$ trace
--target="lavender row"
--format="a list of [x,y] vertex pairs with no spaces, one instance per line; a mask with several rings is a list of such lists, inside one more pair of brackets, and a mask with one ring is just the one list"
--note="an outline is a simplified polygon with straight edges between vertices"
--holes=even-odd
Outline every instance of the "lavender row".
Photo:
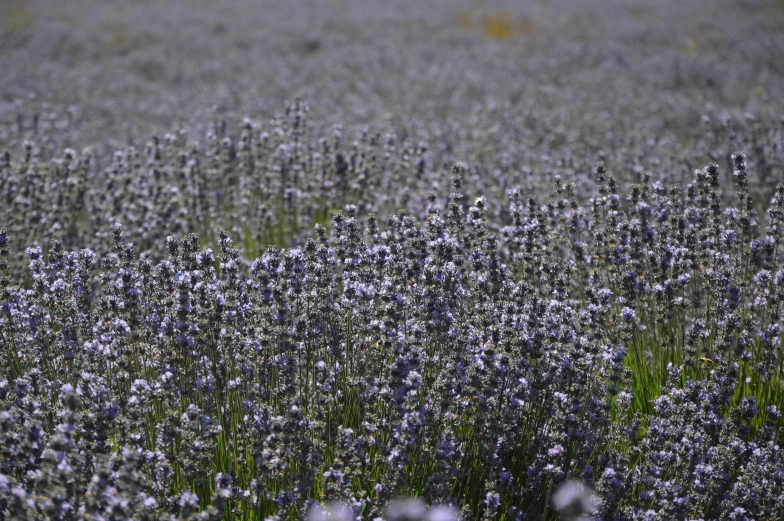
[[[15,175],[29,175],[33,159],[5,160],[4,187],[20,191],[49,186],[68,194],[50,208],[35,205],[59,228],[39,228],[20,211],[0,237],[2,268],[0,423],[0,512],[16,519],[254,519],[303,517],[318,502],[342,502],[356,519],[394,518],[394,498],[414,496],[470,519],[558,519],[553,493],[565,482],[584,482],[596,491],[586,514],[602,519],[771,519],[782,515],[783,460],[780,451],[782,392],[781,324],[784,286],[781,252],[784,186],[763,199],[743,153],[730,156],[731,172],[714,163],[694,172],[688,184],[662,183],[649,173],[621,182],[600,162],[581,184],[555,174],[547,191],[509,188],[504,206],[498,208],[499,186],[469,200],[471,168],[453,166],[447,195],[434,193],[395,211],[377,202],[390,175],[414,184],[425,146],[406,155],[387,140],[366,136],[344,155],[338,133],[309,149],[298,103],[288,112],[288,129],[254,141],[247,126],[238,141],[215,136],[212,154],[181,151],[178,168],[172,167],[178,138],[154,140],[140,157],[118,155],[105,172],[113,190],[102,191],[86,179],[90,162],[69,152],[58,168],[22,184]],[[61,235],[45,247],[14,247],[45,234]],[[325,207],[353,199],[358,201],[324,217]],[[235,222],[239,244],[217,226]],[[70,251],[64,246],[79,240],[93,247]],[[107,202],[89,192],[120,195]],[[187,233],[202,227],[206,238]]]

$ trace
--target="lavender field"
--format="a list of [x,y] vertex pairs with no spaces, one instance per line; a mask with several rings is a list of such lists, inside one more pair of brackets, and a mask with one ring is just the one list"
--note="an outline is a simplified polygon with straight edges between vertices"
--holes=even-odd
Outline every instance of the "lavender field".
[[0,520],[193,521],[722,520],[784,520],[784,347],[784,5],[776,0],[546,2],[450,0],[240,0],[100,1],[4,0],[0,2]]

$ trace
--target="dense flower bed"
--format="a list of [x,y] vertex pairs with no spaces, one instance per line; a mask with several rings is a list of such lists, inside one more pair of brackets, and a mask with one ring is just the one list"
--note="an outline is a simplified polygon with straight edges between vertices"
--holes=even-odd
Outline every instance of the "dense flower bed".
[[[348,204],[299,247],[268,247],[246,262],[225,231],[218,232],[215,251],[191,234],[166,237],[161,261],[139,253],[120,224],[92,223],[106,228],[110,249],[66,251],[61,240],[24,251],[28,266],[20,270],[12,233],[0,236],[5,271],[0,319],[2,350],[2,510],[15,518],[153,518],[160,515],[247,518],[302,515],[313,500],[348,501],[355,516],[378,517],[391,497],[417,495],[432,504],[454,504],[471,518],[550,516],[549,497],[565,479],[581,479],[596,488],[601,518],[771,518],[780,513],[784,464],[778,446],[782,400],[781,319],[784,285],[781,255],[784,185],[776,189],[762,224],[758,223],[744,154],[732,155],[736,205],[725,204],[719,165],[706,165],[686,187],[664,186],[645,173],[625,194],[602,162],[591,175],[593,196],[581,202],[575,185],[555,176],[549,196],[511,189],[503,220],[489,223],[486,199],[464,200],[464,166],[454,166],[447,198],[430,195],[424,215],[397,211],[383,221]],[[156,167],[164,156],[153,142],[142,167],[117,156],[108,181],[146,195],[136,199],[150,231],[196,214],[244,207],[223,201],[219,186],[266,186],[252,180],[271,153],[254,149],[249,133],[238,141],[223,140],[224,163],[235,167],[220,174],[181,153],[179,171]],[[67,154],[64,163],[32,180],[64,191],[62,207],[40,209],[72,216],[93,215],[81,175],[88,163]],[[257,225],[269,234],[242,238],[251,251],[317,211],[279,187],[271,195],[281,220]],[[325,167],[311,167],[307,172],[327,172],[327,185],[347,194],[362,175],[360,154],[343,158],[337,151]],[[164,213],[175,181],[214,188],[184,198],[197,210]],[[289,166],[331,153],[323,139],[315,150],[295,141],[278,172],[294,176]],[[14,178],[34,174],[35,164],[26,160],[4,164],[5,195],[17,192]],[[110,178],[134,171],[127,184]],[[91,230],[77,221],[75,234]]]
[[[782,314],[784,303],[784,141],[781,9],[776,2],[726,3],[708,20],[697,3],[621,1],[589,7],[566,0],[556,9],[511,2],[508,9],[476,8],[469,1],[345,0],[343,10],[324,6],[243,1],[211,10],[175,3],[149,12],[142,0],[124,21],[110,8],[85,0],[39,10],[33,1],[0,8],[0,56],[5,62],[0,84],[0,520],[453,520],[763,520],[784,518]],[[108,37],[78,28],[109,27]]]

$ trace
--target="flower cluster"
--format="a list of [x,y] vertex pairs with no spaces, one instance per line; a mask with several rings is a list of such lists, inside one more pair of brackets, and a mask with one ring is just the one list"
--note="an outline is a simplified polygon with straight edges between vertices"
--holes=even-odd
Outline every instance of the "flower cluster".
[[[555,178],[550,203],[512,189],[505,226],[488,222],[486,199],[464,202],[464,166],[454,166],[448,199],[430,198],[426,217],[397,212],[382,224],[352,204],[333,214],[329,230],[319,225],[301,247],[270,247],[248,264],[225,231],[218,232],[216,252],[191,235],[166,237],[166,258],[156,262],[139,252],[119,223],[108,227],[111,249],[67,251],[60,240],[27,250],[27,278],[6,280],[0,314],[3,378],[0,383],[3,509],[10,517],[64,519],[108,516],[185,519],[290,517],[305,515],[316,501],[344,501],[356,518],[385,516],[390,499],[414,495],[434,505],[452,505],[468,517],[522,519],[552,515],[550,495],[566,479],[587,482],[597,490],[591,508],[602,518],[770,518],[780,514],[784,465],[778,446],[784,402],[780,324],[784,299],[784,270],[776,245],[782,241],[781,215],[784,187],[777,188],[764,226],[758,225],[743,154],[733,155],[738,206],[726,206],[717,164],[707,165],[684,190],[645,178],[623,195],[603,162],[595,166],[596,195],[582,204],[571,185]],[[3,252],[12,251],[14,236],[3,231]]]
[[[784,353],[781,340],[784,303],[784,157],[782,41],[776,5],[722,1],[715,17],[696,20],[689,5],[667,0],[643,7],[624,1],[587,8],[577,0],[560,1],[558,13],[517,3],[503,39],[472,28],[471,1],[345,0],[346,7],[246,0],[184,11],[174,4],[118,21],[86,0],[42,12],[26,1],[0,7],[0,57],[12,65],[0,74],[0,499],[0,519],[82,521],[463,520],[763,520],[784,518]],[[67,24],[109,28],[109,39]]]

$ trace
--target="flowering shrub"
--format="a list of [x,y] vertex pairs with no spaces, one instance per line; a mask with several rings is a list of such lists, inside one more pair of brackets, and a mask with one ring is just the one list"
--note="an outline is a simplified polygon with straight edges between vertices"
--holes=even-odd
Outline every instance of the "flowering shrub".
[[[289,22],[286,9],[271,7],[261,17],[250,4],[206,16],[194,7],[191,26],[213,37],[171,31],[174,7],[144,25],[111,13],[108,38],[65,29],[25,2],[29,22],[1,35],[1,54],[17,65],[0,74],[0,86],[16,100],[0,99],[0,518],[27,520],[525,520],[763,520],[784,518],[784,457],[781,452],[784,367],[781,326],[784,309],[784,179],[781,80],[775,6],[725,6],[724,14],[673,46],[671,26],[649,25],[647,7],[609,8],[603,20],[593,20],[577,2],[564,2],[561,14],[509,7],[479,30],[452,5],[410,6],[422,19],[400,19],[397,7],[356,1],[314,33],[300,16]],[[254,30],[256,22],[293,24],[286,36]],[[689,17],[671,5],[672,27],[690,31]],[[61,89],[34,93],[57,78]],[[268,108],[291,94],[279,114]],[[30,32],[50,22],[53,32]]]
[[[780,325],[784,280],[779,253],[784,186],[777,187],[763,227],[757,224],[744,154],[732,157],[738,205],[723,205],[718,165],[707,165],[683,190],[653,182],[648,174],[624,196],[602,162],[595,167],[596,195],[581,203],[572,184],[555,177],[549,204],[514,188],[509,194],[506,223],[488,223],[486,200],[464,201],[464,166],[454,166],[448,199],[430,196],[425,216],[394,212],[383,224],[351,204],[332,215],[329,229],[316,223],[315,234],[300,247],[269,247],[248,263],[225,231],[219,232],[215,252],[192,234],[165,238],[163,260],[139,254],[120,223],[109,226],[111,249],[66,251],[61,240],[26,250],[26,275],[14,275],[13,235],[0,234],[5,269],[2,312],[2,509],[14,517],[64,519],[81,516],[248,518],[302,516],[313,500],[348,500],[354,516],[375,518],[392,497],[415,495],[435,504],[457,504],[468,517],[537,517],[549,515],[549,496],[568,477],[595,485],[601,518],[646,516],[723,518],[743,510],[764,519],[780,511],[783,462],[777,444],[782,403]],[[225,157],[251,178],[267,154],[224,140]],[[87,198],[76,179],[86,163],[67,156],[61,170],[74,210]],[[169,176],[154,173],[136,181],[148,183],[153,203]],[[356,175],[335,152],[335,185]],[[191,158],[190,180],[196,186],[209,181]],[[31,167],[6,161],[5,180]],[[220,195],[203,201],[195,193],[194,202],[221,207]],[[153,147],[146,154],[153,166],[164,153]],[[299,215],[317,215],[303,203]]]

